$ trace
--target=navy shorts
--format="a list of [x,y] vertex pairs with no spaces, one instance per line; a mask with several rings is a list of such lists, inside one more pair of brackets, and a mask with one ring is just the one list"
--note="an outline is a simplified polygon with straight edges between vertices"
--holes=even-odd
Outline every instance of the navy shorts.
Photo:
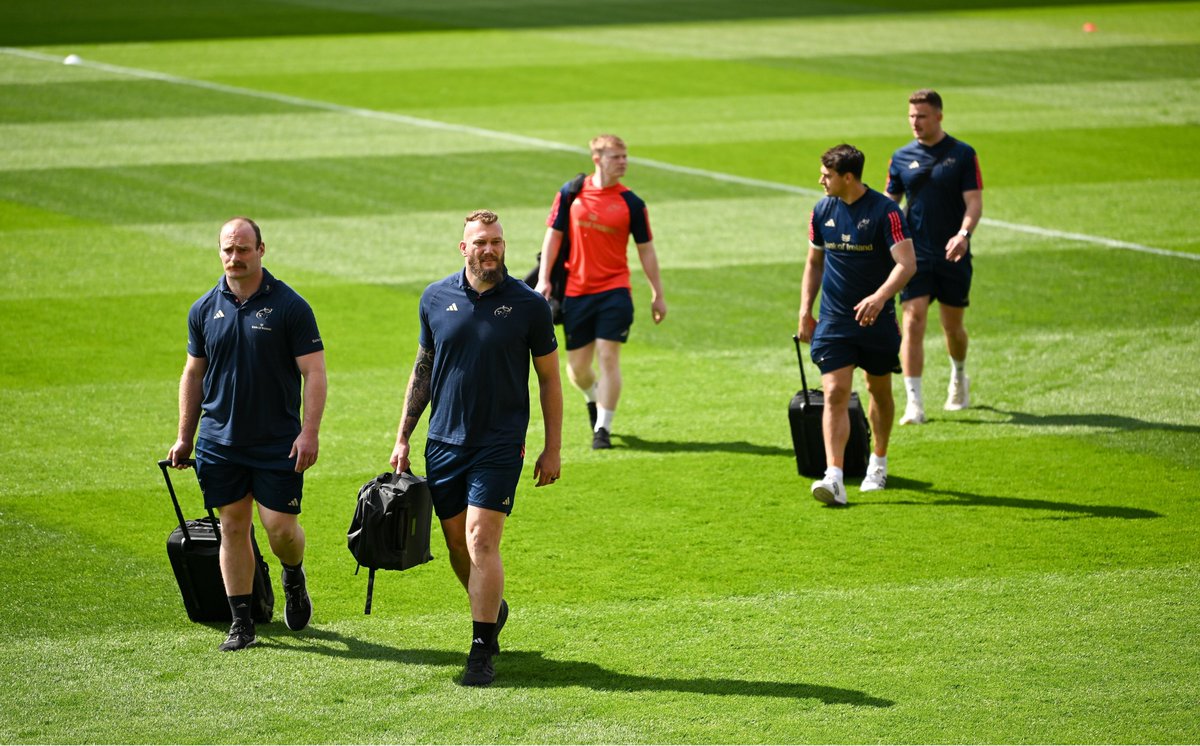
[[206,508],[217,508],[234,503],[251,493],[256,502],[274,511],[299,515],[301,508],[304,474],[295,472],[295,457],[288,457],[292,444],[245,447],[229,446],[201,437],[196,443],[195,454],[197,476],[203,493]]
[[477,447],[462,446],[428,439],[425,446],[426,478],[438,519],[444,520],[455,517],[470,505],[510,515],[524,462],[524,445],[511,443]]
[[914,298],[929,296],[932,302],[936,300],[946,306],[966,308],[969,304],[969,295],[973,271],[970,252],[958,262],[952,262],[943,258],[938,258],[930,262],[919,261],[917,271],[902,291],[900,297],[902,303]]
[[894,313],[882,316],[871,327],[860,327],[855,320],[819,320],[810,348],[812,360],[824,374],[852,365],[862,369],[874,377],[900,372],[900,334]]
[[598,339],[626,342],[634,317],[634,309],[630,289],[618,288],[591,295],[565,297],[563,307],[563,325],[566,336],[566,348],[570,350],[586,346]]

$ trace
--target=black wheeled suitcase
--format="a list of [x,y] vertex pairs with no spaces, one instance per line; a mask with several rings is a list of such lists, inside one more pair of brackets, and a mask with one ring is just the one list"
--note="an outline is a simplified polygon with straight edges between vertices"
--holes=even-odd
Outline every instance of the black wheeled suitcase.
[[[179,523],[167,539],[167,553],[178,584],[189,619],[195,622],[228,622],[232,619],[219,564],[220,524],[210,508],[207,517],[189,521],[185,520],[168,471],[171,466],[170,460],[160,460],[159,464]],[[269,569],[260,552],[252,531],[251,538],[255,561],[255,573],[252,589],[252,618],[257,624],[270,622],[273,614],[274,594],[269,575]],[[187,465],[194,468],[195,462],[189,459]]]
[[[824,406],[823,391],[819,389],[809,390],[805,375],[803,359],[799,338],[794,336],[803,387],[792,399],[789,405],[789,420],[798,470],[801,475],[818,478],[825,475],[826,459],[823,436],[822,421]],[[843,470],[846,477],[862,477],[866,475],[870,452],[870,428],[862,405],[857,393],[852,392],[849,406],[850,434],[844,454]]]

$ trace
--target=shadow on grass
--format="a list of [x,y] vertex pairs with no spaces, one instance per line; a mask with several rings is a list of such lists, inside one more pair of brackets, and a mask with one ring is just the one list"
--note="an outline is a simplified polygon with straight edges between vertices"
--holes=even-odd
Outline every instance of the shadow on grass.
[[[1148,421],[1122,415],[1066,413],[1045,415],[1038,415],[1016,411],[1004,410],[984,405],[972,409],[991,412],[1008,417],[1008,421],[998,424],[1011,424],[1036,427],[1078,427],[1097,428],[1130,432],[1152,430],[1193,434],[1200,434],[1200,425],[1183,425]],[[989,420],[956,418],[956,421],[966,424],[984,424],[993,425],[998,423]]]
[[981,506],[1048,511],[1071,514],[1069,519],[1082,518],[1112,518],[1134,520],[1161,518],[1163,514],[1153,511],[1139,508],[1120,506],[1088,505],[1048,500],[984,495],[954,490],[934,489],[932,483],[888,475],[888,489],[896,488],[936,495],[944,498],[924,501],[882,499],[877,503],[866,503],[871,504],[936,506]]
[[[769,697],[819,700],[825,704],[888,708],[896,703],[860,691],[798,682],[782,682],[719,678],[664,678],[615,672],[590,662],[548,659],[541,651],[506,650],[495,659],[498,677],[493,687],[519,689],[571,687],[585,687],[598,691],[670,691],[700,694]],[[265,628],[260,627],[259,646],[345,658],[381,661],[412,665],[446,667],[457,677],[465,663],[466,652],[426,649],[399,648],[361,640],[335,631],[311,628],[296,634],[285,633],[264,637]]]
[[774,446],[753,444],[745,441],[715,442],[659,440],[647,440],[634,435],[614,433],[614,447],[634,450],[663,453],[676,452],[693,452],[698,453],[715,452],[775,456],[794,456],[793,449]]

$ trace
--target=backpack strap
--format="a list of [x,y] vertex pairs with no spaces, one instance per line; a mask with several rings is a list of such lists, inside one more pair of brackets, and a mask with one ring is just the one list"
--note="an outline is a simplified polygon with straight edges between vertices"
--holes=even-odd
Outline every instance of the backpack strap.
[[373,589],[376,571],[376,568],[369,568],[369,572],[364,615],[370,615],[371,611],[373,595]]

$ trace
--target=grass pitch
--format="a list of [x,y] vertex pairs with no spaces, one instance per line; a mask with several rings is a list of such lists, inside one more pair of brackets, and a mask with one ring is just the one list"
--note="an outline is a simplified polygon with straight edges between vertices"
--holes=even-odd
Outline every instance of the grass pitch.
[[[1200,366],[1200,160],[1200,4],[987,4],[965,11],[944,3],[823,3],[617,2],[601,14],[579,3],[290,2],[82,4],[19,2],[0,35],[0,444],[0,742],[630,742],[1196,742],[1199,738],[1200,424],[1194,371]],[[662,327],[647,322],[645,280],[634,277],[639,316],[624,354],[626,381],[611,453],[590,452],[582,398],[567,388],[563,482],[549,489],[522,488],[504,542],[511,615],[493,689],[467,692],[456,685],[470,635],[465,601],[435,540],[435,563],[380,577],[371,618],[343,538],[359,485],[385,468],[417,339],[416,302],[424,285],[462,266],[456,250],[462,215],[484,205],[502,214],[514,273],[532,266],[554,189],[586,164],[585,141],[602,130],[622,134],[636,159],[625,181],[649,202],[671,312]],[[867,152],[868,183],[881,188],[889,154],[907,139],[905,96],[928,85],[946,97],[946,129],[979,150],[986,188],[970,313],[973,409],[953,414],[936,410],[949,368],[934,328],[927,338],[929,425],[895,430],[888,489],[839,510],[820,508],[795,470],[784,409],[799,383],[791,344],[819,153],[844,140]],[[309,631],[261,626],[259,649],[217,656],[223,629],[186,622],[162,546],[174,520],[155,464],[173,440],[188,305],[217,280],[216,230],[233,214],[251,214],[263,225],[268,267],[313,303],[326,343],[331,385],[319,464],[308,474],[304,519],[316,615]],[[195,514],[198,493],[185,473],[176,480]]]

